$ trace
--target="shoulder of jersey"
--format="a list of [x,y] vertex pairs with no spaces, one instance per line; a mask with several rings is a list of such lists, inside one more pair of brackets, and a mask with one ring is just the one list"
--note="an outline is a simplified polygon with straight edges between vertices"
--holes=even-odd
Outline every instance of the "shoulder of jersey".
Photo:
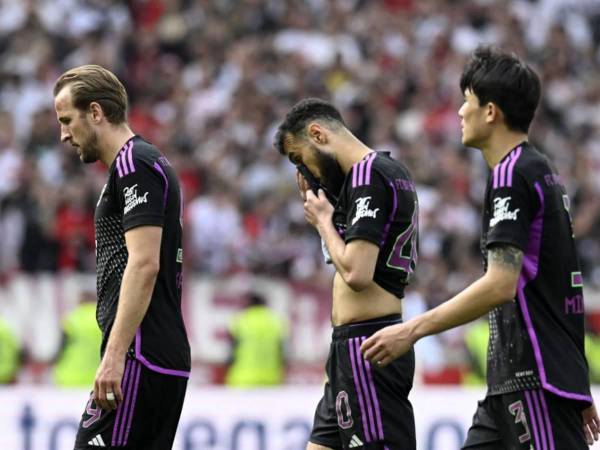
[[119,178],[121,178],[136,172],[141,164],[148,164],[153,165],[160,155],[157,149],[152,145],[142,140],[136,142],[132,139],[121,149],[116,158],[116,171]]

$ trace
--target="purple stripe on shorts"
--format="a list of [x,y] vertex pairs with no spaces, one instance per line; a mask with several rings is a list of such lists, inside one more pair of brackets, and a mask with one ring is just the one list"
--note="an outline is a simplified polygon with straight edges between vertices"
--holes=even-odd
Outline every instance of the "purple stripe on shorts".
[[548,450],[547,438],[547,434],[541,412],[538,396],[538,391],[532,391],[531,393],[536,414],[536,418],[537,418],[540,431],[541,439],[541,445],[542,443],[541,450]]
[[370,184],[371,176],[371,168],[376,155],[376,153],[372,153],[369,157],[367,162],[365,180],[365,184],[368,185]]
[[522,152],[522,148],[518,147],[513,153],[511,157],[511,162],[508,168],[507,179],[507,185],[508,187],[512,187],[513,172],[514,168],[514,167]]
[[367,379],[364,366],[364,360],[360,351],[360,342],[359,338],[354,338],[355,342],[356,357],[358,369],[359,376],[361,381],[362,388],[365,395],[367,408],[367,415],[368,421],[370,425],[370,429],[374,439],[377,433],[372,402],[367,385]]
[[[364,360],[366,369],[367,376],[372,398],[374,405],[375,416],[377,425],[378,439],[383,441],[384,437],[383,428],[380,408],[377,394],[374,382],[370,364],[367,360]],[[363,342],[367,338],[363,337],[360,342]]]
[[[117,438],[119,430],[119,425],[121,417],[123,413],[124,407],[124,402],[122,401],[118,406],[116,412],[116,417],[114,423],[112,435],[112,446],[117,445]],[[131,373],[132,360],[126,360],[125,370],[121,385],[123,400],[126,396],[127,392],[127,386],[128,386]]]
[[493,189],[499,188],[498,187],[498,181],[499,175],[498,177],[500,165],[498,163],[493,170]]
[[355,188],[357,184],[357,179],[358,167],[359,163],[357,163],[353,165],[352,170],[352,187]]
[[118,428],[119,431],[117,436],[116,445],[119,446],[123,445],[123,438],[128,416],[132,394],[135,375],[135,370],[136,366],[135,361],[132,361],[131,369],[131,373],[128,382],[127,393],[124,397],[123,412]]
[[506,169],[511,159],[511,157],[509,157],[505,159],[505,161],[500,165],[499,182],[499,187],[505,187],[506,185],[506,181],[505,183],[506,177]]
[[130,140],[128,146],[127,152],[128,160],[131,172],[131,173],[135,172],[135,166],[133,160],[132,152],[133,146],[133,142],[134,141]]
[[135,380],[133,390],[133,397],[129,414],[128,415],[127,425],[126,429],[125,434],[123,445],[127,445],[128,439],[133,417],[135,412],[135,408],[137,396],[139,382],[141,370],[141,364],[136,363],[136,369]]
[[349,351],[354,383],[355,387],[358,397],[363,428],[365,436],[366,441],[370,443],[371,438],[369,429],[366,418],[366,409],[365,409],[362,391],[359,381],[357,370],[356,360],[355,356],[354,339],[349,339]]
[[524,391],[525,396],[527,404],[527,408],[529,412],[529,417],[533,430],[533,435],[535,442],[535,449],[540,449],[539,444],[540,442],[538,430],[537,423],[531,399],[530,391]]
[[544,391],[540,388],[539,393],[541,400],[543,414],[545,421],[546,429],[548,434],[548,438],[550,443],[550,450],[555,450],[554,439],[550,416],[545,397]]
[[169,184],[168,179],[164,171],[158,162],[154,162],[154,168],[160,173],[163,178],[165,182],[165,188],[163,198],[163,208],[166,208],[167,199],[169,187]]

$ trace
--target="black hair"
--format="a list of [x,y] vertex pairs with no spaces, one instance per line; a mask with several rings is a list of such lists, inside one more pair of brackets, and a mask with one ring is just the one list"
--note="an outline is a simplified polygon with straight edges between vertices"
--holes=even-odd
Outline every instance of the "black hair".
[[527,133],[540,100],[541,90],[541,83],[537,74],[514,54],[505,52],[498,48],[489,46],[479,46],[473,53],[470,59],[465,66],[460,81],[461,94],[469,90],[478,97],[480,106],[490,102],[495,103],[503,113],[508,128],[512,130]]
[[330,103],[324,100],[317,98],[305,98],[294,105],[278,128],[274,142],[274,146],[281,154],[285,154],[284,149],[284,140],[289,135],[296,136],[304,132],[308,122],[315,120],[325,121],[330,124],[334,124],[345,126],[345,123],[339,111]]

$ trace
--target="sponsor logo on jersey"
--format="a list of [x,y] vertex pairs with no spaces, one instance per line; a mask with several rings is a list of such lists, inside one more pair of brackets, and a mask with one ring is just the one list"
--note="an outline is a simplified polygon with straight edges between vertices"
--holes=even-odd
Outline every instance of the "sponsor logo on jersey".
[[509,220],[516,221],[518,213],[521,210],[518,208],[512,211],[509,210],[511,197],[498,197],[494,199],[494,213],[492,218],[490,221],[490,227],[494,227],[498,223],[502,221]]
[[364,443],[360,440],[356,434],[354,434],[351,438],[349,445],[349,448],[358,448],[364,446]]
[[133,185],[134,186],[124,188],[123,192],[125,200],[124,214],[126,214],[134,208],[140,204],[148,202],[148,191],[139,197],[137,192],[138,186],[137,184]]
[[106,446],[101,435],[99,434],[87,443],[91,446],[105,447],[107,447]]
[[352,226],[360,219],[366,217],[376,218],[377,213],[380,208],[372,209],[369,208],[370,204],[371,196],[366,196],[368,197],[363,197],[359,198],[355,201],[357,205],[356,209],[356,213],[352,221]]

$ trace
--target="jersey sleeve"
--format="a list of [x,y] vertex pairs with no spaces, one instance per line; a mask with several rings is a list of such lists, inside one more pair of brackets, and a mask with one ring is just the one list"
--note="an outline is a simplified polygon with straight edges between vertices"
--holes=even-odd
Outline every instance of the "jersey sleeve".
[[161,166],[157,163],[153,165],[146,161],[139,158],[133,158],[132,164],[129,164],[129,172],[121,176],[122,172],[117,177],[117,194],[119,198],[119,202],[123,215],[122,223],[124,231],[140,226],[149,225],[162,227],[164,222],[166,204],[168,189],[168,179]]
[[511,182],[492,189],[489,202],[490,217],[487,240],[487,248],[496,244],[511,244],[526,253],[529,237],[530,225],[539,207],[539,199],[532,192],[533,188],[522,173],[516,170]]
[[369,179],[362,184],[350,187],[348,195],[348,206],[346,220],[346,225],[345,242],[348,243],[353,240],[358,239],[369,241],[380,246],[384,234],[384,230],[388,222],[392,203],[393,203],[392,190],[386,186],[384,177],[374,170],[373,170]]

